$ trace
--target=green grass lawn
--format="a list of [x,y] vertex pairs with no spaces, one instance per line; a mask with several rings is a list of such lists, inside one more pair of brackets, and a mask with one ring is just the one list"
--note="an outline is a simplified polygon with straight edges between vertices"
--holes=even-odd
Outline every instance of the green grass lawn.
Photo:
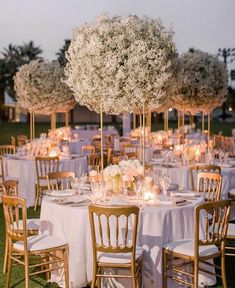
[[[29,133],[30,129],[28,123],[18,123],[0,122],[0,145],[5,144],[9,144],[11,140],[11,136],[15,136],[15,137],[20,134],[26,134],[29,138]],[[216,121],[215,121],[211,123],[211,129],[212,133],[216,134],[221,131],[223,135],[227,136],[231,136],[231,130],[235,127],[235,123],[233,122],[224,123]],[[48,129],[50,129],[50,124],[48,123],[36,123],[35,128],[36,126],[36,135],[34,136],[38,137],[42,132],[48,132]],[[163,128],[163,122],[159,123],[153,123],[152,126],[152,131],[162,130]],[[169,122],[169,128],[177,128],[177,123],[175,122]],[[121,124],[115,124],[116,127],[120,134],[122,133],[122,129]],[[197,125],[196,123],[196,128],[201,128],[201,124],[199,122]],[[56,126],[58,127],[61,125],[59,124]],[[109,124],[106,125],[110,125],[110,122]],[[78,123],[81,124],[83,123]]]

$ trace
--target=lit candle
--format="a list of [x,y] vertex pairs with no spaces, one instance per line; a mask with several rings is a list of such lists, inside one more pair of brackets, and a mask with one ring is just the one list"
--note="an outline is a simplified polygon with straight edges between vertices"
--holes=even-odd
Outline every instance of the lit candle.
[[201,154],[199,149],[196,149],[195,156],[195,160],[198,161],[200,156],[200,154]]
[[51,150],[49,154],[50,157],[54,157],[57,156],[57,152],[55,150]]

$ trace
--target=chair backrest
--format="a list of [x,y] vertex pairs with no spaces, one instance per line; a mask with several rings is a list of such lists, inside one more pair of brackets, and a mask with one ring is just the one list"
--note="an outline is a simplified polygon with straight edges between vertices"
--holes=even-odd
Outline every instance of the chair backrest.
[[[26,230],[27,217],[26,202],[24,198],[8,196],[4,195],[2,197],[3,208],[5,219],[6,227],[6,231],[8,236],[11,240],[21,241],[19,240],[24,241],[24,245],[26,251],[27,249],[27,228]],[[19,223],[21,219],[22,223]]]
[[95,147],[91,145],[85,145],[83,146],[82,147],[82,155],[88,156],[89,155],[94,155],[95,153]]
[[224,249],[228,226],[231,209],[231,200],[220,200],[222,201],[217,201],[200,204],[196,206],[194,214],[195,220],[195,230],[194,241],[195,257],[198,257],[199,246],[210,245],[214,244],[215,245],[221,245],[221,249]]
[[16,180],[7,180],[3,182],[3,194],[7,196],[13,196],[18,197],[18,181]]
[[26,140],[28,139],[27,135],[21,134],[22,135],[18,135],[17,138],[17,142],[19,147],[25,145],[26,144]]
[[[35,157],[36,168],[37,182],[39,186],[41,182],[47,180],[47,174],[51,172],[58,172],[59,166],[59,158],[58,156],[50,157],[45,157],[37,156],[39,157]],[[44,184],[45,186],[45,181]]]
[[94,135],[93,137],[92,144],[95,148],[96,150],[100,150],[101,148],[101,136],[99,135]]
[[200,172],[199,174],[198,172],[197,185],[197,191],[205,193],[205,197],[206,201],[216,201],[220,200],[222,183],[222,177],[220,174],[214,173]]
[[11,145],[16,146],[16,138],[13,136],[11,136]]
[[4,180],[4,173],[3,160],[1,156],[0,157],[0,183],[2,184]]
[[61,172],[52,172],[47,174],[48,188],[48,189],[55,190],[59,190],[70,189],[71,187],[71,183],[74,179],[75,177],[75,173],[73,172],[69,172],[63,171]]
[[106,148],[108,149],[109,148],[113,148],[114,142],[113,136],[111,135],[105,135]]
[[11,145],[0,145],[0,155],[9,154],[15,154],[15,146]]
[[94,262],[97,258],[97,252],[118,253],[122,253],[131,252],[133,261],[135,260],[136,242],[138,224],[139,214],[139,208],[136,206],[110,206],[112,207],[91,205],[89,207],[89,214],[91,230]]
[[213,172],[221,174],[221,167],[217,165],[194,165],[189,167],[189,173],[191,185],[192,190],[195,191],[196,189],[195,181],[193,181],[197,179],[197,174],[200,172]]
[[135,144],[122,144],[121,147],[121,154],[122,156],[126,156],[131,159],[135,159],[138,158],[139,150],[139,146]]
[[225,151],[225,152],[229,153],[229,156],[233,156],[234,154],[234,147],[235,141],[233,137],[223,137],[223,147]]

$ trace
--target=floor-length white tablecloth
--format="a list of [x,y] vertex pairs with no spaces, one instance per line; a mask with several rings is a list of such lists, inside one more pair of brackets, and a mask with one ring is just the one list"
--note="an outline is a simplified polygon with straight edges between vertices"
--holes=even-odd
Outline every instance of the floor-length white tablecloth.
[[[166,206],[146,207],[141,210],[140,216],[138,238],[138,245],[144,247],[143,268],[143,288],[162,288],[162,246],[167,243],[174,240],[192,238],[194,234],[194,208],[201,200],[201,198],[193,203],[185,206],[176,207],[174,206]],[[51,202],[45,197],[42,202],[40,221],[41,219],[41,233],[47,233],[61,238],[67,241],[69,245],[69,259],[70,281],[70,288],[76,288],[85,286],[92,280],[92,251],[88,211],[87,206],[79,207],[74,207],[59,205]],[[214,280],[210,279],[206,282],[212,284]],[[116,285],[111,287],[120,287]],[[126,285],[123,287],[132,287]]]
[[[34,206],[35,196],[36,171],[35,161],[30,159],[20,159],[9,157],[4,157],[3,159],[4,173],[6,177],[10,179],[14,178],[18,179],[19,183],[19,196],[26,198],[28,208],[29,207]],[[80,176],[85,173],[87,173],[87,157],[79,157],[74,159],[66,159],[60,160],[59,169],[61,171],[70,171],[75,172],[75,176]]]

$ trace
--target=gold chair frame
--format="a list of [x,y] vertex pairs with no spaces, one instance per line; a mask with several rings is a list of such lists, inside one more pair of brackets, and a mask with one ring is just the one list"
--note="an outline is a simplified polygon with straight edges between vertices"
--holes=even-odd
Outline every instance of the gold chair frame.
[[71,181],[74,180],[75,176],[75,173],[73,172],[62,171],[60,172],[52,172],[47,174],[48,189],[51,190],[58,190],[71,189]]
[[[167,279],[170,278],[180,283],[191,287],[198,288],[198,274],[200,270],[210,275],[215,275],[222,278],[223,287],[227,288],[227,285],[225,269],[225,245],[226,237],[229,221],[231,206],[231,200],[222,200],[220,201],[208,202],[203,204],[199,204],[195,209],[194,217],[195,221],[194,234],[194,255],[192,256],[173,251],[163,247],[163,287],[167,288]],[[199,256],[199,247],[208,245],[215,245],[219,248],[216,253],[212,253],[209,255],[203,256]],[[199,267],[199,262],[210,267],[216,267],[217,269],[221,269],[221,275],[216,274],[204,268]],[[208,262],[209,259],[214,259],[221,256],[221,267]],[[193,273],[181,269],[186,265],[193,265]],[[204,230],[203,233],[203,237],[199,232],[201,223],[203,223]],[[190,282],[181,278],[180,277],[184,276],[192,279],[192,282]],[[176,263],[179,259],[183,260],[183,263]],[[212,217],[212,223],[210,219],[211,212],[213,212]],[[203,222],[201,222],[201,216],[204,217]]]
[[208,201],[219,201],[221,197],[222,181],[222,176],[219,174],[214,173],[200,172],[197,176],[197,191],[205,194],[205,200]]
[[50,157],[45,157],[37,156],[39,157],[35,157],[36,173],[37,178],[37,182],[35,186],[36,193],[34,210],[36,210],[39,203],[41,199],[43,192],[43,191],[48,189],[47,178],[47,174],[51,172],[58,172],[59,166],[59,158],[58,156]]
[[196,172],[196,176],[199,172],[212,172],[221,174],[221,167],[217,165],[192,165],[194,166],[190,166],[189,170],[189,174],[192,190],[193,191],[197,190],[196,189],[196,185],[194,183],[194,172]]
[[[91,230],[92,241],[93,257],[93,276],[92,281],[91,288],[94,288],[97,281],[99,288],[101,287],[101,278],[128,278],[132,280],[132,287],[137,288],[137,280],[139,277],[139,287],[142,287],[142,257],[136,260],[136,243],[137,233],[139,214],[139,208],[136,206],[111,206],[113,207],[90,205],[89,208],[89,214]],[[131,262],[126,264],[114,263],[108,263],[100,262],[97,257],[99,253],[104,253],[130,253],[131,257]],[[102,274],[102,268],[125,268],[130,270],[130,275],[108,274]],[[123,215],[126,219],[125,227],[123,232],[124,236],[124,244],[120,245],[119,240],[119,233],[120,235],[119,226],[119,218]],[[133,221],[131,242],[128,243],[128,219],[132,216],[134,217]],[[107,241],[104,241],[103,237],[104,235],[104,226],[102,223],[101,216],[106,218],[107,231]],[[111,229],[110,216],[115,217],[116,223],[115,236]],[[115,241],[115,246],[112,245],[111,240],[111,233],[113,236]],[[95,225],[94,215],[98,218],[98,225]],[[100,239],[100,243],[98,243],[97,238],[97,233]],[[107,242],[107,244],[103,242]]]
[[[8,266],[6,282],[6,288],[8,288],[10,284],[11,270],[12,266],[12,262],[16,262],[16,264],[24,265],[25,275],[25,287],[28,288],[30,287],[29,281],[29,277],[43,273],[46,273],[47,278],[49,278],[49,272],[59,269],[64,269],[65,273],[65,287],[69,288],[68,256],[68,244],[56,247],[34,251],[29,251],[28,246],[27,218],[26,202],[24,198],[16,197],[5,196],[2,197],[3,201],[3,207],[5,219],[7,235],[9,241],[8,258]],[[40,263],[34,264],[30,264],[30,256],[41,256]],[[24,250],[16,249],[14,246],[15,241],[22,241],[24,244]],[[19,215],[22,215],[23,229],[19,229]],[[33,268],[41,268],[41,270],[35,271],[30,273],[29,270]],[[63,266],[57,267],[51,266],[52,264],[56,264],[59,263],[63,264]],[[59,252],[62,252],[62,257],[59,257]],[[21,210],[21,213],[18,212]]]
[[0,155],[3,155],[4,157],[4,154],[15,154],[16,150],[15,151],[15,146],[11,145],[0,145]]

